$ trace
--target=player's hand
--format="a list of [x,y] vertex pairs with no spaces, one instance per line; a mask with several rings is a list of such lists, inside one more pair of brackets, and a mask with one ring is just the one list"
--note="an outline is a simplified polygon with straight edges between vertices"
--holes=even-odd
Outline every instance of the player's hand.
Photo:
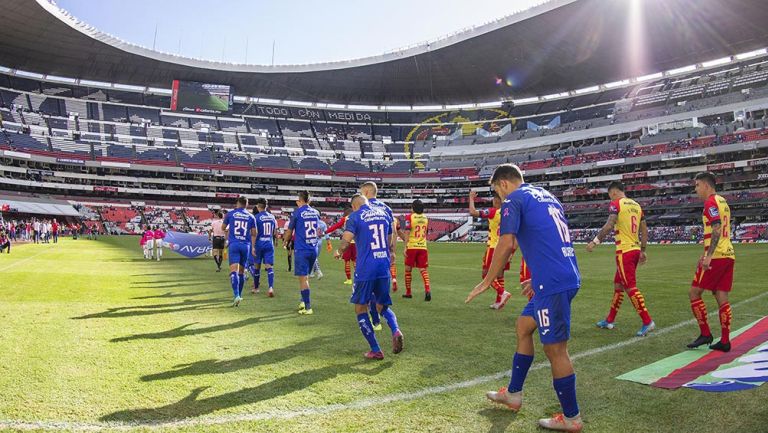
[[334,253],[334,257],[337,261],[338,260],[341,258],[341,252],[337,249]]
[[590,241],[587,245],[586,247],[586,251],[591,253],[594,249],[596,245],[594,242]]
[[712,257],[710,256],[706,256],[702,258],[701,265],[703,269],[707,270],[711,269],[711,263]]
[[254,249],[253,249],[252,248],[251,253],[254,257],[258,254],[256,254],[256,250]]
[[521,294],[526,297],[530,300],[534,295],[534,292],[532,288],[532,284],[531,279],[529,279],[522,282],[521,285],[522,291],[521,289]]
[[480,294],[487,290],[490,286],[489,284],[485,283],[485,281],[482,281],[474,287],[472,291],[470,292],[465,301],[465,303],[469,303],[470,302],[476,297]]
[[472,202],[473,201],[475,200],[477,196],[477,192],[473,190],[470,190],[469,194],[469,198]]
[[647,261],[647,256],[645,252],[641,251],[640,254],[639,259],[639,263],[640,265],[644,265]]

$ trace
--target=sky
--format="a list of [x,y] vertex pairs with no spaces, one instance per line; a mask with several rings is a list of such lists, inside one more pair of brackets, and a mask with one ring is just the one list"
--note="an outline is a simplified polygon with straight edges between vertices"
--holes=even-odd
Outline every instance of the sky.
[[57,0],[58,6],[90,25],[129,42],[160,51],[208,60],[267,65],[272,64],[273,41],[275,46],[274,64],[304,64],[353,59],[375,55],[440,37],[467,27],[484,23],[539,4],[545,0],[329,0],[324,2],[308,0],[221,0],[217,2],[196,0]]

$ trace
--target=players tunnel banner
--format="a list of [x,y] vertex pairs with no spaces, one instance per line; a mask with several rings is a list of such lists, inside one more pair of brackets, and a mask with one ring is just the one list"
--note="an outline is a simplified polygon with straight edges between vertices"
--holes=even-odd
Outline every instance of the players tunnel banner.
[[675,389],[683,387],[710,392],[729,392],[755,388],[768,381],[768,317],[764,317],[733,333],[731,340],[732,347],[730,352],[702,350],[689,350],[617,377],[617,379],[631,381],[665,389]]
[[204,254],[211,250],[212,246],[207,236],[194,234],[184,233],[173,231],[168,231],[164,240],[164,246],[179,254],[189,258],[194,258]]

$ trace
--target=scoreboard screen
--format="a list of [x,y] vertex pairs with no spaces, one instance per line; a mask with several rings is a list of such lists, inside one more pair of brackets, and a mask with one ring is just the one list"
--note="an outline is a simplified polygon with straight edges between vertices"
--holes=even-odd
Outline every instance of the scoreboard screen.
[[230,111],[232,106],[233,96],[231,86],[227,85],[196,82],[190,81],[174,80],[172,84],[171,111],[188,112],[206,114],[222,114]]

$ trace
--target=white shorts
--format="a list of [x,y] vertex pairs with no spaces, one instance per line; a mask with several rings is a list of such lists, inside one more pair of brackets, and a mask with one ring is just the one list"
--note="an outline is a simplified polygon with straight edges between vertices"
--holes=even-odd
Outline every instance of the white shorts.
[[145,247],[147,249],[153,249],[154,247],[154,240],[153,239],[147,240]]

